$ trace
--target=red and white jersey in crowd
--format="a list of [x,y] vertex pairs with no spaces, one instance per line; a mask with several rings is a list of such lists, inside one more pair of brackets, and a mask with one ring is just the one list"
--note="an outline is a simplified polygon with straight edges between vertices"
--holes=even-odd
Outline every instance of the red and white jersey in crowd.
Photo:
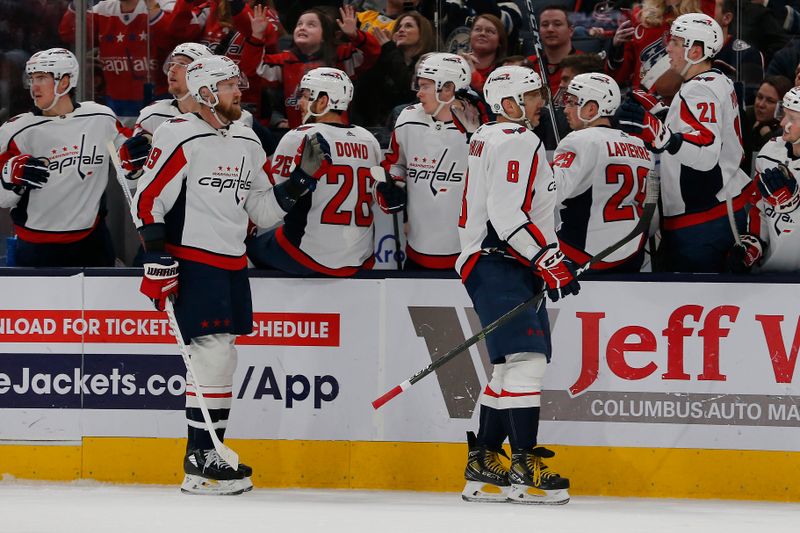
[[[748,233],[758,236],[766,243],[763,253],[763,258],[757,270],[764,272],[793,272],[800,271],[800,209],[787,213],[777,213],[774,208],[759,197],[758,201],[751,207],[748,218]],[[757,156],[755,164],[757,175],[767,169],[775,168],[780,164],[787,166],[794,177],[800,180],[800,157],[794,156],[791,144],[779,138],[773,138],[765,144]]]
[[[557,242],[555,231],[556,185],[542,142],[533,132],[517,124],[504,122],[484,124],[472,136],[469,147],[468,172],[459,222],[459,232],[462,250],[455,267],[463,279],[467,278],[482,250],[498,251],[523,258],[528,263],[541,248]],[[525,250],[513,250],[507,240],[518,231],[526,231],[536,243],[537,247],[530,246]]]
[[[158,100],[143,109],[137,119],[133,133],[135,135],[146,133],[152,135],[160,125],[170,119],[183,114],[180,110],[176,98],[169,100]],[[252,114],[246,110],[242,110],[242,116],[238,121],[249,127],[252,127]]]
[[[165,49],[172,44],[167,29],[171,15],[164,7],[151,17],[145,1],[140,0],[132,12],[123,14],[119,0],[102,0],[93,7],[87,17],[87,25],[94,37],[90,42],[99,48],[99,58],[102,64],[103,74],[106,85],[105,93],[111,106],[119,116],[137,116],[145,96],[144,85],[149,81],[165,87],[165,77],[162,71],[160,57]],[[62,39],[68,42],[75,42],[75,13],[71,4],[61,21],[59,31]],[[150,71],[148,74],[148,58]]]
[[468,145],[465,134],[461,132],[450,122],[444,123],[435,121],[423,109],[421,104],[415,104],[402,111],[397,120],[391,139],[390,145],[382,164],[391,176],[404,180],[407,187],[407,213],[408,217],[407,254],[410,259],[427,268],[452,269],[461,250],[458,234],[458,223],[467,164]]
[[0,127],[0,168],[13,156],[23,154],[48,158],[50,175],[47,182],[41,189],[26,191],[21,196],[12,191],[0,188],[0,207],[12,208],[11,215],[17,235],[24,240],[36,243],[68,243],[82,240],[98,225],[102,198],[105,192],[110,170],[106,143],[112,139],[118,148],[125,140],[124,129],[110,108],[93,102],[82,102],[73,112],[60,116],[48,117],[28,112],[10,119]]
[[293,258],[311,270],[335,276],[350,276],[360,268],[370,268],[374,262],[372,198],[373,181],[370,172],[371,167],[380,164],[381,149],[378,142],[371,133],[359,126],[321,123],[305,125],[290,131],[281,140],[272,159],[271,176],[276,184],[288,179],[294,167],[295,154],[305,136],[312,136],[318,132],[326,139],[331,149],[332,163],[329,171],[319,179],[315,190],[301,197],[276,232],[277,243]]
[[[552,166],[557,188],[561,223],[558,234],[562,251],[576,263],[582,263],[627,235],[637,224],[642,211],[647,175],[654,166],[653,158],[643,141],[614,128],[600,126],[574,131],[565,137],[556,148]],[[592,267],[596,269],[610,268],[631,257],[644,245],[645,235],[639,239],[635,239]]]
[[246,268],[245,241],[249,217],[257,224],[267,226],[277,223],[284,215],[271,190],[264,168],[266,157],[258,139],[251,129],[235,122],[225,129],[217,130],[195,114],[188,113],[169,120],[155,132],[149,157],[132,205],[137,227],[164,224],[166,232],[166,250],[177,258],[198,262],[229,270]]
[[740,194],[743,188],[749,184],[749,178],[739,167],[743,154],[738,103],[731,80],[719,71],[713,69],[697,75],[684,83],[672,101],[665,122],[673,133],[682,133],[683,141],[676,154],[662,153],[660,159],[661,190],[665,229],[674,230],[699,224],[728,215],[725,203],[727,192],[733,200],[734,210],[742,209],[746,201],[745,195]]

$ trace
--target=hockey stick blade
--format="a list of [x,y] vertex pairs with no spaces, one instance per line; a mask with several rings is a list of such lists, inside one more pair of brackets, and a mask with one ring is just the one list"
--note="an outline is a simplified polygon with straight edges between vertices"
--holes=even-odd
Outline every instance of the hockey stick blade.
[[[518,305],[491,323],[476,334],[438,358],[407,380],[396,386],[371,403],[376,410],[404,392],[438,368],[483,339],[491,333],[517,316],[529,307],[536,305],[544,298],[546,291],[542,290],[532,297]],[[576,278],[590,269],[591,265],[600,261],[625,245],[636,237],[649,229],[650,222],[657,206],[660,189],[660,182],[652,170],[647,177],[647,191],[642,216],[631,232],[619,241],[594,256],[576,271]]]
[[[238,468],[239,461],[238,454],[219,440],[215,430],[202,392],[195,376],[188,349],[183,341],[174,311],[171,299],[166,301],[165,308],[175,340],[185,365],[195,384],[195,394],[207,429],[215,449],[220,457],[228,463],[234,470]],[[106,147],[112,161],[117,179],[122,189],[130,209],[133,199],[124,177],[124,171],[113,141],[107,141]],[[132,221],[134,215],[131,213]]]

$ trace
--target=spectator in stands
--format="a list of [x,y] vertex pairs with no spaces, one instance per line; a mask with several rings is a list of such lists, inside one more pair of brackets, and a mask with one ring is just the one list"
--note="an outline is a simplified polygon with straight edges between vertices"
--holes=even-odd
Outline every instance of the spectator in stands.
[[[756,92],[764,77],[764,59],[762,54],[748,43],[732,35],[731,31],[735,26],[735,17],[738,0],[716,0],[714,17],[722,29],[724,42],[723,47],[715,57],[714,66],[723,72],[734,81],[743,83],[743,94],[738,94],[740,98],[744,97],[744,104],[749,105],[754,101]],[[736,72],[739,67],[741,72]]]
[[342,6],[344,0],[273,0],[274,6],[277,11],[283,28],[294,28],[301,15],[308,10],[314,8],[330,8],[337,9]]
[[415,92],[411,89],[415,65],[422,55],[432,51],[434,47],[434,30],[429,20],[414,10],[399,16],[393,33],[373,26],[371,33],[381,45],[381,54],[374,67],[360,76],[355,87],[355,95],[352,106],[353,122],[366,127],[386,125],[390,112],[394,107],[414,102],[416,98]]
[[750,175],[751,171],[752,154],[759,151],[772,137],[779,137],[782,133],[780,121],[776,116],[776,107],[788,90],[792,88],[792,82],[783,76],[767,76],[759,87],[755,97],[755,104],[746,107],[743,119],[743,142],[745,153],[741,168]]
[[[166,78],[161,69],[161,64],[171,48],[168,33],[171,14],[162,10],[157,0],[103,0],[95,5],[87,14],[87,25],[90,45],[98,47],[105,83],[105,102],[125,124],[132,125],[142,108],[153,99],[156,82],[160,88],[161,96],[166,96]],[[72,3],[62,19],[59,29],[60,36],[65,42],[73,43],[75,38],[75,12]],[[158,61],[158,56],[162,56],[162,61]]]
[[555,95],[559,88],[561,77],[561,61],[569,55],[579,54],[572,45],[572,37],[574,30],[569,19],[569,12],[563,5],[553,4],[543,8],[539,15],[540,34],[543,50],[543,62],[546,69],[545,73],[541,72],[538,57],[534,55],[529,57],[529,61],[533,67],[548,84],[550,88],[551,95]]
[[522,13],[519,6],[514,1],[504,0],[448,0],[443,3],[442,26],[441,33],[445,40],[445,50],[454,53],[464,52],[464,46],[469,39],[463,38],[468,34],[467,29],[475,16],[486,14],[491,15],[500,20],[504,27],[508,43],[506,53],[517,53],[517,45],[519,41],[519,35],[522,24]]
[[790,39],[782,27],[783,18],[779,18],[771,7],[767,7],[765,0],[741,1],[742,16],[741,33],[738,37],[754,46],[763,53],[766,62],[769,63],[777,52],[786,46]]
[[491,72],[500,64],[507,54],[508,46],[508,38],[502,23],[495,15],[483,14],[475,18],[470,32],[470,45],[471,51],[462,55],[468,62],[472,70],[471,87],[481,95],[484,83]]
[[558,90],[553,95],[553,102],[556,107],[563,108],[566,90],[573,77],[579,74],[604,71],[604,63],[600,56],[593,54],[573,54],[565,57],[560,64],[560,76]]
[[792,79],[796,76],[796,69],[800,62],[800,39],[794,39],[791,43],[784,48],[776,52],[771,60],[767,62],[766,76],[779,75]]
[[[357,21],[354,8],[348,5],[340,9],[341,19],[334,21],[321,10],[313,8],[303,13],[294,27],[291,49],[274,54],[264,54],[264,38],[267,27],[270,23],[266,9],[256,5],[251,23],[253,36],[245,40],[240,66],[245,75],[251,78],[257,75],[263,77],[269,87],[282,87],[286,118],[277,123],[278,127],[294,128],[302,124],[302,116],[297,106],[299,83],[305,73],[320,66],[338,67],[352,77],[370,68],[380,55],[381,46],[372,35],[357,29]],[[348,42],[337,45],[336,23]]]
[[[650,89],[657,80],[664,84],[673,86],[676,91],[682,82],[681,78],[669,70],[669,63],[666,57],[666,46],[664,37],[668,34],[672,21],[680,15],[701,11],[710,16],[714,16],[715,0],[680,0],[676,2],[661,0],[644,0],[643,4],[633,10],[631,20],[623,22],[615,33],[612,42],[612,48],[609,54],[606,67],[608,73],[619,83],[621,88],[629,84],[635,89],[640,89],[645,78],[645,88]],[[657,90],[663,96],[673,96],[662,94],[667,91]],[[662,78],[672,78],[672,83]]]
[[399,17],[405,12],[414,10],[419,3],[419,0],[386,0],[386,7],[384,12],[380,12],[375,10],[366,10],[358,12],[357,17],[360,29],[367,32],[372,32],[373,28],[391,32],[395,30],[399,21]]
[[[189,0],[177,0],[169,29],[170,36],[175,40],[175,44],[186,42],[198,42],[207,46],[214,54],[228,56],[239,65],[244,41],[251,35],[251,24],[250,19],[253,13],[251,7],[243,0],[215,0],[200,2]],[[260,78],[247,79],[249,87],[242,92],[241,104],[259,121],[263,119],[261,112],[261,87]],[[271,53],[279,51],[277,44],[281,29],[277,14],[266,5],[266,16],[269,22],[264,35],[265,50]]]

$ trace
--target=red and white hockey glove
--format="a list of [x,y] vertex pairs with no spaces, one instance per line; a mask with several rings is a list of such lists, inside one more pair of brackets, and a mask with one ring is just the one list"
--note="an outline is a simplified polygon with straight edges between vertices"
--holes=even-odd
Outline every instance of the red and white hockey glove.
[[651,113],[646,110],[641,104],[633,100],[625,100],[616,111],[615,117],[621,130],[638,137],[645,141],[653,152],[659,153],[665,150],[672,154],[676,153],[682,143],[682,138],[679,134],[675,134]]
[[26,154],[22,154],[10,158],[2,168],[2,184],[4,188],[20,194],[25,190],[40,189],[47,183],[50,174],[49,169],[49,160],[45,158],[38,158]]
[[659,96],[640,89],[631,91],[631,97],[643,107],[648,112],[657,116],[664,112],[668,111],[668,106],[666,106]]
[[152,136],[145,134],[140,135],[136,135],[126,140],[119,149],[119,156],[122,167],[126,172],[125,178],[131,180],[136,180],[142,175],[144,165],[148,157],[151,147]]
[[729,269],[731,272],[739,274],[748,273],[755,264],[762,258],[763,252],[763,244],[759,238],[750,234],[742,234],[740,237],[741,244],[737,244],[729,251],[727,259]]
[[757,186],[764,200],[775,208],[778,213],[788,213],[795,210],[800,203],[800,195],[797,182],[787,167],[782,164],[777,167],[772,169],[767,169],[760,173],[757,180]]
[[531,261],[531,266],[536,274],[544,281],[547,288],[548,297],[554,302],[560,298],[579,293],[580,285],[575,276],[574,268],[554,243],[541,249]]
[[140,288],[140,292],[152,300],[157,310],[164,311],[167,298],[173,297],[177,297],[178,289],[178,262],[170,255],[163,253],[145,253],[143,260],[144,273]]
[[387,182],[381,182],[377,183],[374,189],[374,197],[376,202],[383,212],[390,214],[402,212],[405,207],[407,196],[406,188],[396,182],[394,178],[389,178]]

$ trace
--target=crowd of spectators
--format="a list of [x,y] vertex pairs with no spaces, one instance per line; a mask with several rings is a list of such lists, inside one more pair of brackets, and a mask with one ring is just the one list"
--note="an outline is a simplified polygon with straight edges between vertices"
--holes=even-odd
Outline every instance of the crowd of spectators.
[[[352,3],[340,0],[90,0],[86,20],[93,83],[85,84],[85,95],[112,108],[127,126],[133,127],[138,112],[155,99],[168,97],[164,62],[174,46],[189,41],[205,43],[215,54],[226,55],[239,64],[250,85],[241,100],[257,122],[278,136],[303,122],[297,106],[299,81],[306,71],[323,65],[344,70],[354,81],[355,96],[348,112],[349,121],[374,131],[379,139],[387,140],[400,110],[416,101],[416,91],[412,89],[415,67],[420,58],[433,50],[460,53],[471,67],[471,88],[480,93],[489,74],[500,65],[522,64],[542,73],[550,89],[556,126],[546,112],[537,131],[550,151],[570,131],[563,114],[564,91],[573,75],[602,71],[612,76],[624,91],[642,88],[669,103],[683,81],[667,67],[666,42],[671,22],[682,13],[703,12],[714,18],[724,30],[724,45],[714,65],[734,81],[739,98],[745,158],[741,168],[750,173],[752,154],[781,132],[775,109],[785,93],[800,82],[800,0],[566,0],[560,1],[448,0],[363,0]],[[34,51],[57,46],[74,48],[76,13],[71,1],[0,0],[0,123],[32,107],[23,83],[24,63]],[[536,41],[530,9],[534,11],[540,43]]]

